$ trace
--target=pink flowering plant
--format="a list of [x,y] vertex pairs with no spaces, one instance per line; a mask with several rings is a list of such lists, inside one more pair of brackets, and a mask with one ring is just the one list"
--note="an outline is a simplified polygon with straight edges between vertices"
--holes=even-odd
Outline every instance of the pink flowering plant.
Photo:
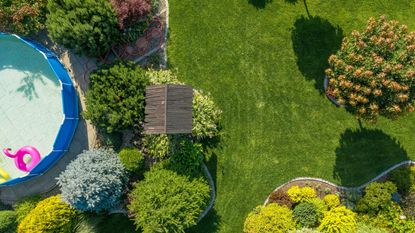
[[341,48],[336,54],[329,57],[329,63],[330,67],[325,72],[329,81],[327,90],[327,94],[331,96],[341,105],[345,106],[360,119],[375,122],[379,116],[383,116],[392,119],[404,114],[415,110],[413,101],[415,92],[414,80],[415,74],[415,32],[408,32],[407,25],[402,25],[396,20],[388,21],[384,15],[378,19],[370,18],[364,32],[353,31],[350,37],[343,39]]

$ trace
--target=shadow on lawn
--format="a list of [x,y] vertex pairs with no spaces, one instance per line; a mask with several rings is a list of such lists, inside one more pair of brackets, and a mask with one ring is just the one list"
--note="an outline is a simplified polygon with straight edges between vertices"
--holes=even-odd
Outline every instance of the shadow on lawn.
[[221,223],[220,217],[217,213],[215,209],[213,208],[208,214],[208,215],[203,218],[197,225],[187,230],[186,232],[191,233],[202,233],[200,232],[207,233],[214,233],[219,231],[220,227],[220,221]]
[[328,20],[315,16],[307,17],[309,18],[303,16],[295,21],[293,30],[292,31],[292,36],[293,49],[297,58],[297,64],[300,71],[305,77],[308,80],[315,80],[315,87],[321,94],[324,93],[324,71],[328,66],[328,57],[336,52],[340,48],[343,37],[343,31],[340,27],[332,25]]
[[347,129],[341,136],[340,141],[340,145],[336,150],[336,161],[333,172],[333,176],[340,181],[340,184],[344,186],[357,186],[366,182],[375,177],[390,167],[402,161],[408,160],[408,156],[405,150],[396,139],[386,134],[382,131],[377,129],[368,129],[362,128],[355,130]]
[[258,9],[263,9],[265,8],[267,4],[272,3],[273,0],[248,0],[248,3],[254,6]]

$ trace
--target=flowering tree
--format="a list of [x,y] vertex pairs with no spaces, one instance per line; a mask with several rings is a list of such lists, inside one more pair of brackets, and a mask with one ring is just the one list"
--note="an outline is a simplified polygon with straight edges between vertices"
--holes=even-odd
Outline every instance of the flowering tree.
[[383,16],[378,19],[370,18],[368,24],[364,32],[353,31],[351,37],[344,39],[340,51],[335,55],[330,56],[329,61],[330,68],[325,71],[329,82],[327,90],[327,94],[335,98],[338,104],[346,106],[350,111],[358,117],[370,121],[375,121],[381,115],[393,119],[405,113],[414,111],[414,105],[413,101],[414,97],[415,57],[415,33],[408,33],[407,26],[399,24],[396,20],[389,21]]

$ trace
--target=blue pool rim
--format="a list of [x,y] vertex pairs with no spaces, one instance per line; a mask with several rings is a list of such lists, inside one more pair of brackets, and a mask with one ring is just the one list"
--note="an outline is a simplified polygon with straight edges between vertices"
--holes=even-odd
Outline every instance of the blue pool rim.
[[0,186],[9,186],[17,184],[42,175],[50,168],[54,166],[57,161],[68,151],[77,127],[79,118],[78,117],[78,99],[76,91],[67,71],[55,54],[37,42],[30,39],[20,37],[16,35],[0,32],[0,36],[8,35],[13,36],[42,54],[48,63],[61,84],[62,100],[64,118],[54,142],[52,150],[47,156],[43,156],[42,160],[25,176],[8,180],[8,181],[0,184]]

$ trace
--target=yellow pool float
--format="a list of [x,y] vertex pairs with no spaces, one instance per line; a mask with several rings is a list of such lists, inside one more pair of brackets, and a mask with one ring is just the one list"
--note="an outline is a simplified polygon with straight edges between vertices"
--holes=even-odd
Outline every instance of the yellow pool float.
[[10,179],[10,176],[9,175],[4,169],[0,168],[0,183],[3,183]]

